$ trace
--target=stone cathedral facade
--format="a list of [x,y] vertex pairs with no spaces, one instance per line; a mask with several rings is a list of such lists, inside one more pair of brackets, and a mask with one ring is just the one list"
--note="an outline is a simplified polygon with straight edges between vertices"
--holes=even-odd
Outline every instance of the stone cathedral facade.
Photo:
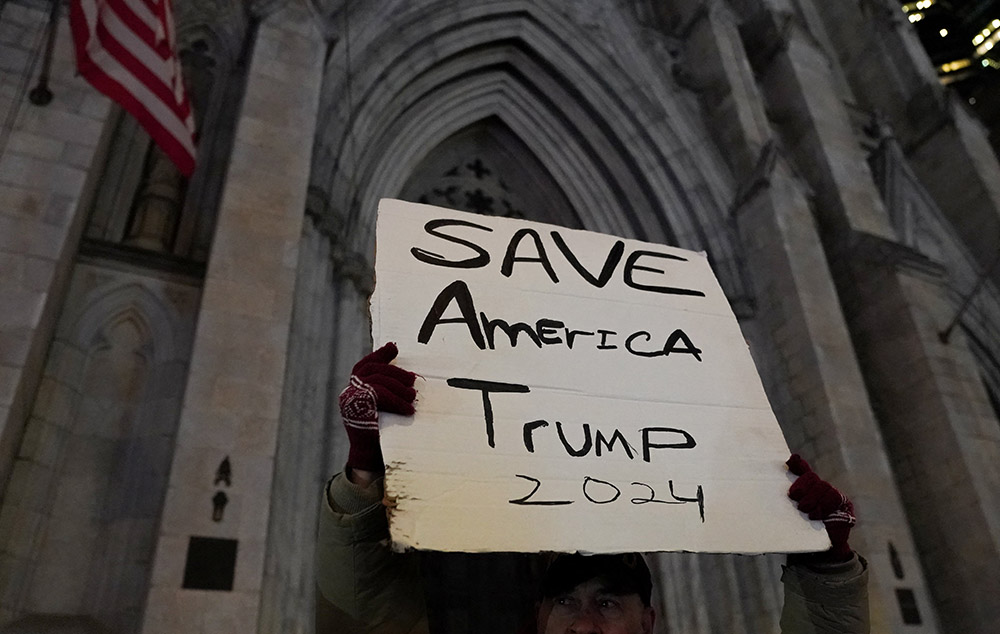
[[[981,126],[940,83],[897,2],[890,0],[383,0],[175,0],[179,47],[200,130],[198,169],[183,180],[130,118],[75,75],[65,15],[60,21],[51,74],[54,101],[41,108],[24,99],[47,18],[46,2],[9,0],[0,4],[0,106],[4,127],[0,177],[0,631],[137,633],[312,632],[313,554],[321,486],[344,463],[347,448],[335,401],[354,361],[370,346],[366,310],[373,283],[374,214],[379,197],[393,197],[490,214],[514,216],[706,251],[736,312],[788,443],[854,499],[861,520],[851,542],[870,561],[873,632],[909,634],[994,632],[1000,615],[1000,168]],[[652,555],[661,633],[777,633],[781,556]],[[452,555],[427,561],[433,624],[442,632],[512,632],[530,601],[538,562],[524,555]]]

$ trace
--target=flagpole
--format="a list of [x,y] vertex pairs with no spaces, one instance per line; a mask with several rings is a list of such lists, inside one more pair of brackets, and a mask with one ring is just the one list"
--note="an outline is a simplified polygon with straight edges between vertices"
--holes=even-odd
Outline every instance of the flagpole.
[[51,0],[51,5],[49,17],[47,38],[42,65],[38,79],[38,84],[29,92],[28,96],[31,103],[37,106],[44,106],[51,102],[53,95],[48,86],[49,75],[57,30],[60,0]]

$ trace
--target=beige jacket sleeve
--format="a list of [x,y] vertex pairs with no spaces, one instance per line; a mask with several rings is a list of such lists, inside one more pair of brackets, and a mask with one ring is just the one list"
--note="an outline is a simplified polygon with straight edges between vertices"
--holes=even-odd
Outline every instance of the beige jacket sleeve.
[[781,579],[784,585],[785,600],[780,623],[782,634],[866,634],[870,632],[867,586],[868,564],[861,556],[855,554],[848,562],[811,566],[804,563],[793,564],[795,558],[790,556],[790,565],[784,567]]
[[328,485],[320,513],[316,558],[317,603],[316,614],[316,634],[426,634],[428,630],[425,604],[418,559],[415,553],[394,553],[389,546],[389,534],[381,479],[368,487],[361,487],[350,482],[342,473],[332,479]]

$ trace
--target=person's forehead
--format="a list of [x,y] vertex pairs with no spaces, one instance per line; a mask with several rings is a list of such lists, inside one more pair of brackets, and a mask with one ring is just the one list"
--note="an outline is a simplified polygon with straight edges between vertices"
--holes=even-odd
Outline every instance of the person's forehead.
[[608,579],[599,576],[582,582],[573,588],[572,594],[592,594],[609,595],[621,597],[634,595],[638,598],[638,593],[633,590],[627,590],[620,588],[615,588]]

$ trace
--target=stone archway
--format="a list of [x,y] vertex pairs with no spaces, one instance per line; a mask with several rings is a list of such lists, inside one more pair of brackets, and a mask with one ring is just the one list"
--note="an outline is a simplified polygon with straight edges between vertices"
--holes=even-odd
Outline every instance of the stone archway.
[[[737,304],[749,295],[728,215],[735,187],[701,120],[696,98],[671,80],[669,40],[640,30],[626,11],[613,9],[584,16],[585,9],[548,1],[495,3],[401,2],[351,12],[347,33],[340,22],[330,27],[339,37],[328,59],[310,182],[310,202],[302,256],[279,444],[268,550],[261,625],[263,631],[311,609],[312,586],[299,568],[312,568],[300,543],[312,538],[315,514],[279,525],[282,516],[303,511],[290,503],[316,493],[323,478],[339,471],[347,450],[334,400],[353,363],[368,346],[367,295],[371,288],[375,206],[380,197],[400,197],[449,206],[446,196],[433,198],[435,186],[445,193],[450,183],[461,189],[460,208],[475,176],[449,175],[447,164],[483,146],[505,164],[496,169],[507,177],[513,157],[530,157],[528,170],[539,176],[541,194],[523,197],[528,218],[708,251],[730,298]],[[531,594],[530,564],[456,558],[439,564],[465,598],[484,595],[475,581],[519,571],[512,595]],[[699,575],[699,562],[678,558],[655,568],[664,576],[704,577],[699,587],[733,583],[735,563],[708,564],[719,573]],[[464,621],[484,627],[483,615],[491,611],[500,630],[519,619],[516,608],[497,620],[494,606],[447,604],[441,612],[454,631]],[[497,179],[482,193],[498,202],[505,198]],[[675,584],[671,601],[684,602],[689,589]],[[770,561],[753,578],[772,576]]]
[[662,37],[654,41],[620,10],[580,16],[556,3],[496,3],[458,8],[445,3],[400,3],[340,34],[351,46],[336,46],[329,59],[323,103],[311,181],[326,192],[355,249],[370,249],[372,217],[378,197],[397,195],[420,160],[452,135],[475,122],[497,116],[547,167],[586,227],[709,252],[731,297],[747,294],[736,264],[739,249],[728,227],[727,214],[734,192],[728,171],[705,130],[693,96],[670,80],[669,40]]
[[155,539],[173,451],[173,438],[190,341],[178,306],[139,283],[114,280],[109,276],[78,271],[74,277],[70,308],[62,315],[47,359],[42,382],[15,466],[23,493],[3,500],[2,521],[20,527],[4,544],[4,548],[21,554],[9,564],[20,582],[12,588],[22,618],[5,626],[4,631],[75,632],[136,631],[148,590]]
[[399,194],[401,199],[490,215],[541,220],[574,228],[580,227],[580,221],[565,195],[545,167],[523,142],[496,116],[473,124],[449,137],[428,154],[413,171]]

